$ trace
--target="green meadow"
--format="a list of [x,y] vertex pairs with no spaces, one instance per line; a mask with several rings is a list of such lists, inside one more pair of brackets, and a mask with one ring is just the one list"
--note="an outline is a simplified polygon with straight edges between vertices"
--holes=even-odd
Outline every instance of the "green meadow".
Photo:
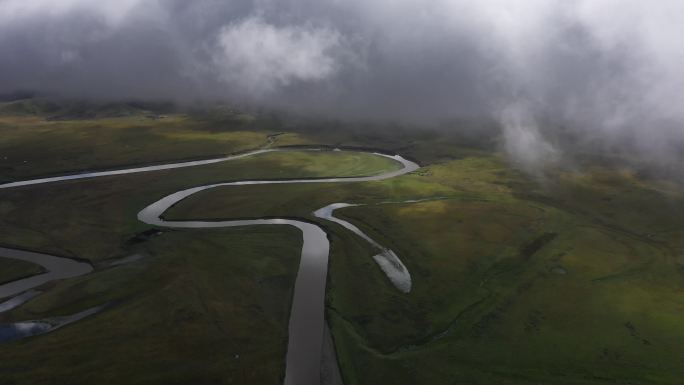
[[[462,385],[603,384],[679,384],[684,376],[684,188],[674,182],[645,177],[631,169],[588,164],[531,177],[510,164],[496,149],[485,149],[460,137],[431,132],[332,130],[276,126],[246,115],[214,116],[167,114],[163,119],[134,109],[129,115],[48,120],[45,112],[14,106],[0,118],[0,179],[6,181],[85,170],[219,156],[261,148],[297,145],[352,146],[398,152],[421,163],[421,170],[386,181],[216,188],[189,197],[164,215],[170,219],[217,219],[274,216],[300,217],[322,224],[332,239],[326,308],[345,384],[458,384]],[[0,345],[0,384],[278,384],[282,382],[290,301],[302,242],[295,229],[279,226],[180,231],[163,229],[157,236],[145,236],[151,227],[136,221],[137,211],[169,193],[203,184],[236,180],[373,175],[399,166],[386,158],[353,151],[300,151],[270,153],[208,166],[0,190],[0,244],[91,260],[96,268],[93,274],[46,285],[46,293],[1,316],[2,322],[68,315],[106,302],[104,312],[46,335]],[[335,212],[398,254],[411,273],[413,287],[409,295],[397,291],[371,258],[377,251],[339,225],[312,217],[313,211],[334,202],[364,204]],[[40,272],[35,265],[0,259],[0,283]],[[136,253],[144,258],[128,265],[109,267],[108,262]]]

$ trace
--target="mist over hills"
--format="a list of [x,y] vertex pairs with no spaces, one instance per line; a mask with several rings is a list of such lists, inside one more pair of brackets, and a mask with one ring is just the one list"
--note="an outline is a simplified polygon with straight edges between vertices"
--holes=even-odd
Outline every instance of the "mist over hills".
[[[678,17],[684,10],[683,3],[671,0],[648,3],[639,1],[579,0],[568,2],[486,0],[477,2],[455,0],[394,2],[390,0],[366,1],[261,0],[219,1],[86,1],[2,0],[0,8],[0,92],[6,95],[21,90],[51,97],[103,102],[172,100],[181,103],[227,102],[349,121],[395,121],[418,126],[435,125],[455,119],[492,120],[501,126],[504,148],[520,165],[533,170],[554,162],[568,160],[575,145],[595,151],[619,152],[646,159],[664,169],[680,161],[684,115],[678,95],[684,80],[679,64],[684,56],[684,29]],[[567,135],[577,138],[572,147],[562,141]]]

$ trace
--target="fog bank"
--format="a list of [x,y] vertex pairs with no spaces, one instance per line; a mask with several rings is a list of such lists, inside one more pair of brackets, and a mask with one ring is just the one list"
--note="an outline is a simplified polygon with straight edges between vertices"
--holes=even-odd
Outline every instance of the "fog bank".
[[0,93],[28,90],[54,96],[99,99],[167,99],[179,101],[222,100],[283,108],[338,117],[402,120],[427,124],[462,116],[495,118],[501,123],[506,150],[528,168],[563,156],[563,150],[549,138],[547,121],[568,129],[588,145],[597,148],[618,146],[666,164],[678,158],[684,138],[684,110],[679,94],[684,85],[684,27],[680,15],[684,14],[684,2],[673,0],[580,0],[557,2],[541,0],[437,0],[433,1],[403,0],[194,0],[99,0],[0,0]]

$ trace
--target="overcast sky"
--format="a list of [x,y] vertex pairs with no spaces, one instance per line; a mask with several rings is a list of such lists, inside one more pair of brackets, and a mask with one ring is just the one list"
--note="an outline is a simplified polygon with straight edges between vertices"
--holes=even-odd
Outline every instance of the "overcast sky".
[[684,88],[684,0],[665,0],[281,0],[0,0],[0,94],[20,89],[81,98],[207,100],[220,99],[291,108],[340,116],[433,121],[466,115],[495,117],[503,124],[507,150],[530,164],[555,156],[556,148],[546,140],[538,122],[541,115],[562,122],[584,134],[604,140],[627,140],[640,150],[667,153],[683,135],[684,111],[681,93]]

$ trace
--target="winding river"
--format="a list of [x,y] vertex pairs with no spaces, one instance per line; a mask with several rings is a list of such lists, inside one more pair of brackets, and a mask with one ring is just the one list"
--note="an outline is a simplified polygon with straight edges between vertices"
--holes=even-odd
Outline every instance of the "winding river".
[[71,278],[87,274],[93,271],[92,265],[67,258],[29,251],[0,247],[0,257],[15,259],[33,263],[41,266],[48,272],[0,285],[0,298],[16,295],[51,281]]
[[[295,283],[293,301],[290,314],[285,381],[285,385],[307,385],[320,384],[325,329],[324,302],[330,245],[325,231],[317,225],[306,221],[287,218],[209,221],[165,221],[162,216],[170,207],[199,192],[211,189],[237,186],[306,183],[342,183],[380,181],[406,174],[420,168],[417,164],[398,155],[372,153],[401,163],[401,169],[371,176],[336,178],[320,178],[285,180],[251,180],[203,185],[179,191],[164,197],[146,207],[138,213],[138,220],[153,226],[173,228],[219,228],[260,225],[289,225],[297,228],[302,232],[303,240],[300,263]],[[19,295],[50,280],[63,279],[89,273],[93,269],[90,265],[69,259],[12,249],[0,249],[0,256],[29,260],[44,267],[49,272],[35,277],[0,285],[0,297]],[[85,173],[56,177],[43,178],[9,183],[0,185],[0,189],[4,189],[73,180],[147,172],[213,164],[276,151],[323,151],[319,149],[263,149],[238,155],[206,160],[183,162],[126,169]],[[336,222],[361,237],[381,252],[373,258],[382,270],[399,290],[406,293],[411,290],[411,279],[408,271],[397,255],[365,234],[357,226],[332,216],[335,209],[352,206],[343,202],[324,207],[314,213],[316,217]],[[83,314],[74,315],[79,319],[94,313],[90,308]],[[39,329],[45,326],[33,326]]]

